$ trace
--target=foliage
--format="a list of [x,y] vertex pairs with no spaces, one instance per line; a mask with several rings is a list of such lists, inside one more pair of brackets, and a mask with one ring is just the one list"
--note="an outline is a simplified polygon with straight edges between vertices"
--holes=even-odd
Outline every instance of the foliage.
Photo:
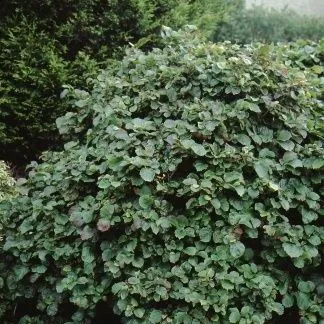
[[12,177],[10,175],[8,171],[8,167],[6,165],[3,161],[0,161],[0,200],[2,200],[6,198],[14,195],[15,191],[14,185],[14,181]]
[[110,1],[92,0],[64,0],[60,1],[46,0],[3,0],[0,9],[0,148],[0,157],[19,165],[24,165],[28,161],[37,158],[41,151],[54,147],[60,142],[55,127],[55,119],[67,111],[67,103],[59,98],[63,85],[68,84],[88,90],[85,80],[96,75],[99,69],[112,63],[107,59],[118,57],[124,46],[130,42],[137,43],[146,49],[158,44],[159,39],[155,36],[162,24],[178,26],[188,22],[195,22],[206,29],[222,20],[241,0],[219,0],[215,1],[207,0],[194,1],[184,0],[180,1],[172,0],[117,0]]
[[[7,165],[2,161],[0,161],[0,202],[4,200],[7,200],[13,197],[17,194],[16,190],[14,186],[15,182],[13,178],[11,176],[8,169]],[[3,239],[3,228],[5,224],[5,219],[1,216],[3,215],[0,209],[0,243]],[[1,288],[1,283],[2,285],[1,276],[0,278],[0,290]]]
[[2,263],[2,268],[9,267],[3,289],[3,320],[22,299],[35,303],[34,321],[20,323],[84,323],[93,316],[97,306],[113,299],[115,311],[128,323],[263,323],[297,314],[293,322],[318,323],[324,319],[323,300],[323,211],[319,203],[323,196],[323,143],[314,127],[306,121],[320,108],[313,90],[312,78],[298,68],[284,64],[284,60],[277,58],[278,48],[258,45],[240,47],[229,43],[200,43],[195,37],[195,31],[174,32],[166,28],[164,32],[165,47],[146,53],[133,47],[119,64],[101,73],[96,79],[91,93],[76,89],[72,94],[78,111],[72,111],[56,120],[60,133],[70,138],[62,151],[45,153],[42,164],[32,163],[28,178],[19,185],[21,196],[6,204],[8,221],[4,250],[11,264]]
[[271,43],[295,41],[299,39],[306,39],[316,41],[324,37],[324,22],[323,18],[319,18],[299,15],[289,10],[278,11],[274,9],[267,9],[257,6],[249,9],[238,11],[234,14],[218,28],[216,28],[213,37],[214,41],[221,41],[228,40],[242,44],[254,42],[262,42]]
[[319,136],[323,136],[324,130],[324,107],[323,103],[324,97],[324,39],[323,39],[317,43],[301,40],[295,43],[281,44],[277,49],[278,56],[285,61],[286,66],[295,66],[305,71],[309,80],[310,78],[312,86],[310,89],[318,99],[317,103],[318,107],[314,112],[312,117],[309,122],[312,123],[312,126]]
[[98,70],[97,63],[92,60],[84,52],[79,52],[73,62],[66,61],[62,55],[63,51],[62,45],[41,30],[35,25],[22,18],[20,23],[16,25],[15,22],[6,25],[6,31],[2,30],[0,45],[0,140],[0,155],[5,159],[19,165],[37,156],[40,151],[48,148],[57,142],[57,132],[55,128],[55,119],[66,112],[67,106],[59,97],[63,84],[68,83],[75,85],[85,81],[86,75],[91,76]]

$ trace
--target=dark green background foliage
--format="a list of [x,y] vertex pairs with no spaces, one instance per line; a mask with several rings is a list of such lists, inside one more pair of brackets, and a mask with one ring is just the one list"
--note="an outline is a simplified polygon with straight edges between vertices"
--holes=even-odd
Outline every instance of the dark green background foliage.
[[299,39],[306,39],[316,41],[324,37],[324,19],[306,16],[302,16],[288,10],[280,11],[273,9],[266,9],[262,7],[254,7],[253,9],[236,11],[236,14],[231,15],[229,19],[216,29],[213,37],[214,41],[220,41],[229,40],[243,44],[259,41],[262,42],[284,42],[295,41]]
[[57,120],[59,131],[74,140],[65,143],[63,151],[45,153],[43,164],[32,164],[27,181],[19,186],[22,195],[6,205],[8,223],[1,265],[4,279],[1,304],[4,323],[19,301],[28,299],[38,307],[33,319],[20,323],[83,323],[93,315],[97,304],[114,302],[114,310],[128,323],[260,323],[282,321],[292,318],[294,323],[321,323],[324,319],[323,299],[324,291],[323,264],[323,211],[319,205],[323,195],[323,142],[312,122],[307,123],[320,108],[316,100],[317,86],[310,74],[292,66],[277,58],[279,48],[260,45],[242,47],[226,43],[206,44],[194,41],[195,32],[176,33],[165,28],[166,46],[162,49],[155,49],[147,54],[137,49],[130,49],[121,63],[99,75],[90,94],[77,89],[73,94],[78,111],[70,112]]
[[60,1],[26,0],[2,0],[0,11],[0,157],[17,165],[23,165],[35,158],[44,150],[55,146],[60,142],[55,127],[55,119],[67,111],[67,103],[59,98],[63,85],[67,84],[87,89],[86,78],[95,76],[100,68],[112,64],[108,59],[119,57],[124,46],[131,42],[135,43],[140,40],[139,45],[147,49],[159,43],[157,32],[163,24],[173,26],[180,26],[189,22],[198,24],[208,34],[228,13],[241,4],[241,0],[226,1],[222,0],[215,1],[207,0],[198,1],[154,0],[115,0],[111,1],[93,0],[64,0]]

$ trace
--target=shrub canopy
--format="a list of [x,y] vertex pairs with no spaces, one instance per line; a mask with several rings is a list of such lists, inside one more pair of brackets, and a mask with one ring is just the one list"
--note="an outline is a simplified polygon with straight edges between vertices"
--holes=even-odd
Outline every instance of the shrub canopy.
[[32,323],[83,323],[94,314],[97,305],[113,301],[115,311],[128,323],[262,323],[272,320],[300,319],[305,323],[318,323],[324,319],[323,300],[323,211],[320,206],[323,190],[323,143],[312,123],[306,122],[319,107],[310,79],[300,69],[286,65],[276,58],[277,48],[270,50],[263,45],[241,46],[226,43],[214,44],[197,42],[194,31],[176,32],[164,29],[165,45],[162,49],[154,49],[147,54],[133,47],[117,66],[102,72],[96,79],[91,93],[75,89],[74,94],[77,112],[70,112],[56,121],[60,132],[70,138],[62,151],[44,153],[44,163],[32,165],[26,183],[19,186],[22,196],[7,204],[9,222],[4,249],[10,260],[10,269],[5,280],[3,308],[4,318],[19,301],[28,299],[36,304]]

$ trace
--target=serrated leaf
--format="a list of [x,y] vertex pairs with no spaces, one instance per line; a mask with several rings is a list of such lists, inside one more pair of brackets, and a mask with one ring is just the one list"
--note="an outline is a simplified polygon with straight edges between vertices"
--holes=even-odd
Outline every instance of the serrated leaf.
[[14,273],[16,278],[18,281],[22,279],[29,271],[28,267],[23,265],[18,265],[13,268],[13,273]]
[[155,174],[154,170],[153,170],[149,168],[142,168],[140,171],[140,175],[143,180],[147,182],[152,182],[154,180]]
[[274,191],[278,191],[279,190],[279,186],[273,182],[271,181],[269,181],[269,187]]
[[269,176],[269,169],[268,165],[261,161],[259,161],[254,164],[254,168],[258,176],[263,179],[267,179]]
[[318,218],[318,214],[316,212],[309,210],[307,210],[303,208],[301,212],[302,216],[302,220],[304,224],[308,224],[312,222],[317,220]]
[[178,252],[170,252],[169,259],[171,263],[175,263],[179,260],[180,256],[180,253]]
[[315,159],[312,163],[312,168],[315,169],[321,169],[324,165],[324,159]]
[[197,251],[196,247],[188,247],[184,249],[183,252],[191,256],[195,255]]
[[271,308],[278,314],[281,315],[284,313],[284,306],[280,303],[277,302],[273,303]]
[[221,208],[221,204],[219,200],[220,199],[215,198],[211,200],[211,204],[212,204],[215,210],[217,210]]
[[280,142],[279,143],[279,144],[283,149],[287,151],[291,151],[293,150],[295,146],[293,142],[289,140],[290,141]]
[[313,292],[313,291],[315,288],[315,284],[311,281],[300,281],[298,284],[298,290],[302,292],[307,293]]
[[230,253],[234,258],[238,258],[242,256],[243,255],[245,251],[245,247],[243,243],[239,242],[233,243],[235,244],[230,245]]
[[298,292],[296,296],[297,301],[297,305],[301,310],[305,310],[308,309],[311,304],[310,295],[302,292]]
[[284,307],[289,308],[293,306],[294,304],[294,297],[290,295],[285,295],[282,300],[282,303]]
[[283,243],[283,248],[286,253],[292,258],[296,258],[300,257],[303,253],[303,249],[295,244],[289,243]]
[[90,247],[85,246],[84,248],[83,246],[82,253],[81,257],[85,264],[86,263],[91,263],[93,262],[95,258],[93,253],[90,248]]
[[239,143],[245,146],[249,146],[251,144],[251,140],[250,137],[244,134],[238,134],[236,138]]
[[149,322],[152,323],[161,323],[162,317],[162,312],[158,310],[153,310],[150,314],[149,318]]
[[278,132],[277,137],[278,140],[283,142],[288,141],[291,137],[291,133],[289,131],[285,130],[282,130]]
[[136,317],[139,318],[143,318],[144,314],[145,314],[145,310],[142,308],[135,308],[133,312]]
[[245,187],[243,186],[236,186],[235,189],[237,193],[240,197],[242,197],[246,191]]
[[229,322],[232,323],[238,323],[240,320],[241,316],[239,310],[237,308],[233,308],[232,310],[231,308],[231,312],[229,318]]
[[205,156],[207,152],[206,151],[203,145],[195,143],[191,146],[191,148],[194,152],[196,154],[199,156]]
[[199,232],[199,236],[201,241],[206,243],[209,242],[210,242],[212,236],[212,232],[210,228],[201,228]]
[[142,195],[144,196],[140,196],[139,201],[139,205],[144,209],[148,209],[152,206],[154,202],[154,198],[152,196],[146,195]]

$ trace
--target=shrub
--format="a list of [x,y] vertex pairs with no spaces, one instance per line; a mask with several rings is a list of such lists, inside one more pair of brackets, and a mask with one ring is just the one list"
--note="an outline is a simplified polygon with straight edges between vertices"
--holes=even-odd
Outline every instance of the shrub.
[[214,41],[221,41],[228,40],[242,44],[254,42],[262,42],[271,43],[295,41],[299,39],[305,39],[317,41],[324,37],[324,18],[319,18],[299,15],[290,10],[279,11],[272,9],[267,9],[257,6],[252,9],[237,11],[225,22],[215,30],[213,37]]
[[91,93],[76,90],[74,94],[78,112],[70,112],[57,120],[59,131],[73,139],[65,143],[63,151],[44,153],[44,163],[32,165],[26,183],[19,187],[22,195],[9,204],[7,215],[9,222],[4,249],[11,259],[10,269],[4,289],[8,305],[16,305],[21,299],[35,302],[37,309],[33,315],[42,323],[84,323],[93,316],[97,306],[114,302],[114,310],[128,323],[257,323],[290,319],[294,322],[319,323],[323,318],[323,223],[320,203],[323,193],[323,142],[307,121],[318,106],[306,74],[294,67],[286,66],[276,57],[277,49],[266,51],[263,45],[241,47],[227,43],[214,44],[197,42],[194,31],[175,32],[165,28],[164,33],[166,45],[147,54],[133,47],[117,66],[102,72],[97,78]]
[[123,47],[130,41],[134,43],[141,40],[138,46],[143,46],[146,50],[160,41],[155,35],[161,24],[180,25],[189,21],[203,22],[205,28],[221,20],[239,0],[220,0],[212,2],[208,0],[193,2],[187,0],[179,1],[156,0],[152,1],[140,0],[126,0],[112,1],[88,0],[76,1],[4,0],[0,9],[0,144],[0,157],[19,165],[24,165],[29,161],[37,158],[41,151],[54,147],[60,142],[55,127],[55,119],[67,111],[68,105],[58,97],[66,83],[87,90],[86,78],[95,76],[100,68],[112,64],[107,60],[119,56]]

